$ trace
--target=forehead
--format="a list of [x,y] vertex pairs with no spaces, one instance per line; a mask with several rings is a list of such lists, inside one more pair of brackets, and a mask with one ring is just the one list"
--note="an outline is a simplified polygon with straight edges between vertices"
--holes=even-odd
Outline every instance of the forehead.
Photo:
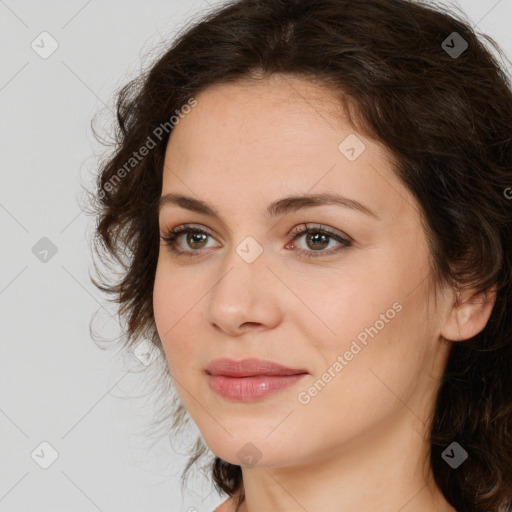
[[[195,195],[216,205],[219,201],[229,205],[229,197],[246,198],[247,204],[260,200],[260,208],[279,196],[309,192],[339,192],[372,204],[374,210],[385,209],[389,200],[394,208],[400,208],[407,193],[394,175],[392,157],[383,145],[359,134],[346,118],[341,103],[327,86],[295,77],[277,75],[257,82],[248,81],[214,85],[196,96],[197,104],[174,128],[167,146],[163,177],[163,193],[170,191]],[[361,154],[355,159],[348,159],[346,152],[347,141],[361,145],[355,148]]]
[[[263,142],[276,148],[289,149],[289,145],[296,151],[300,150],[299,140],[307,141],[311,144],[320,141],[328,130],[338,138],[340,128],[344,126],[341,103],[336,99],[333,92],[325,86],[307,80],[285,75],[274,75],[258,81],[241,80],[233,83],[213,85],[196,96],[197,104],[190,113],[183,117],[173,131],[169,141],[170,151],[177,138],[182,149],[187,150],[189,145],[194,145],[193,156],[199,156],[205,145],[214,141],[213,148],[225,149],[219,142],[231,144],[234,156],[236,152],[235,142],[244,146],[246,151],[251,143]],[[256,148],[254,152],[264,154],[264,147]]]

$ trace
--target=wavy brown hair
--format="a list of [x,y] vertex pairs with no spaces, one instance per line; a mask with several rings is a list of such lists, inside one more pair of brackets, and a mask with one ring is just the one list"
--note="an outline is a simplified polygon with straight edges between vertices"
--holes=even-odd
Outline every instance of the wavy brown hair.
[[[97,222],[93,244],[102,264],[111,261],[122,264],[123,272],[118,280],[108,271],[94,284],[114,299],[126,324],[123,342],[128,349],[145,333],[162,350],[154,322],[152,296],[159,246],[157,205],[161,192],[165,148],[174,127],[193,98],[213,84],[262,79],[274,73],[285,73],[324,84],[336,93],[355,127],[363,134],[384,144],[393,155],[397,176],[418,201],[429,242],[433,283],[446,283],[458,290],[469,287],[476,292],[496,292],[496,301],[487,325],[476,337],[452,344],[436,403],[429,436],[431,448],[430,461],[436,483],[450,504],[460,512],[512,511],[512,87],[498,57],[507,58],[492,37],[476,33],[462,14],[410,0],[231,0],[194,20],[183,29],[149,68],[117,92],[117,121],[113,144],[114,150],[102,160],[94,195],[94,210]],[[241,468],[216,457],[210,469],[216,487],[242,503],[244,496]],[[455,440],[470,454],[467,460],[454,471],[440,455]],[[205,450],[199,441],[185,473]],[[180,404],[174,417],[174,426],[181,424],[185,414]]]

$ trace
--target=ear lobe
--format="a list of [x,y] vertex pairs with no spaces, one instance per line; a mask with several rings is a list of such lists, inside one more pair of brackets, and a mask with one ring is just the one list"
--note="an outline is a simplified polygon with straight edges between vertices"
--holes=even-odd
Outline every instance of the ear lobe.
[[440,333],[444,339],[454,341],[460,341],[469,339],[473,337],[483,330],[487,323],[495,303],[496,297],[496,285],[491,290],[478,294],[469,291],[459,292]]

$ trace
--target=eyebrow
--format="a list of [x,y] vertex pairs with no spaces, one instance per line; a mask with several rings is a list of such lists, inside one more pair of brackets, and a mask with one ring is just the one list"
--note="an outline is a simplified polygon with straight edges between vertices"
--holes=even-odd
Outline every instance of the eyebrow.
[[[301,209],[329,205],[339,205],[362,213],[375,219],[379,219],[378,215],[373,211],[363,204],[355,200],[339,195],[331,193],[318,193],[292,196],[279,199],[271,203],[264,212],[267,217],[276,217],[294,211]],[[222,219],[218,211],[210,204],[204,201],[191,197],[179,194],[168,193],[160,197],[158,203],[158,213],[160,213],[165,206],[171,205],[175,205],[194,212]]]

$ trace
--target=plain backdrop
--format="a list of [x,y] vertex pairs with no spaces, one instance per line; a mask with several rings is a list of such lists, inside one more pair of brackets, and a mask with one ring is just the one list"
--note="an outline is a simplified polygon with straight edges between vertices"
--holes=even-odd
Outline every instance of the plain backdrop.
[[[0,35],[1,55],[0,78],[0,229],[1,235],[0,298],[1,338],[0,379],[0,512],[55,512],[210,511],[225,498],[218,496],[208,480],[196,474],[185,494],[180,491],[180,476],[186,460],[181,448],[164,435],[152,450],[145,448],[142,429],[152,414],[152,408],[139,408],[140,372],[146,366],[132,355],[122,360],[114,351],[100,350],[90,337],[89,324],[96,310],[104,312],[101,329],[107,338],[120,333],[114,310],[88,279],[92,264],[89,244],[92,221],[79,209],[83,197],[80,184],[91,180],[95,172],[96,156],[102,149],[91,134],[90,121],[101,108],[112,108],[114,91],[137,74],[146,54],[174,35],[189,19],[221,2],[194,0],[153,0],[145,3],[126,0],[78,0],[58,1],[0,0]],[[512,53],[512,0],[462,0],[457,3],[479,31],[492,35],[510,57]],[[113,120],[105,116],[105,127]]]

